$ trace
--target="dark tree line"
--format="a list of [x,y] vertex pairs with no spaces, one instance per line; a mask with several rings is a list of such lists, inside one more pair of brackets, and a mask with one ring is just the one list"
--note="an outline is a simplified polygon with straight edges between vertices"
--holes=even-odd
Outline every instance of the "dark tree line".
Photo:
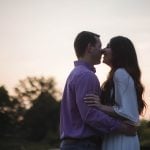
[[[61,94],[56,88],[56,84],[54,78],[49,78],[39,77],[41,78],[33,77],[27,77],[26,79],[20,80],[18,85],[15,88],[15,92],[13,96],[10,96],[7,90],[4,86],[0,86],[0,141],[3,139],[17,139],[24,139],[28,141],[32,141],[37,142],[47,139],[47,140],[51,146],[59,145],[59,122],[60,104],[60,100],[59,98]],[[141,149],[144,150],[149,149],[150,145],[150,121],[147,120],[143,120],[138,130],[141,145]],[[1,148],[1,144],[0,142],[0,150]]]
[[32,141],[38,141],[42,140],[46,137],[48,136],[50,138],[49,141],[58,141],[59,137],[59,118],[60,100],[58,99],[59,91],[57,91],[55,81],[53,78],[49,78],[39,77],[41,78],[33,77],[28,77],[24,80],[20,80],[18,85],[15,89],[15,93],[14,96],[10,96],[6,88],[3,86],[0,87],[0,138],[6,138],[11,137],[20,138]]

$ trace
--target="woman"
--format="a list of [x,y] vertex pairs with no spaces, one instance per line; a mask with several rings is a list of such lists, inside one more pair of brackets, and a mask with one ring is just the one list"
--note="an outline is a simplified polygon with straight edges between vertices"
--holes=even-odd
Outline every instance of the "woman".
[[[104,57],[103,62],[111,67],[109,74],[107,79],[102,86],[102,93],[101,98],[93,94],[89,94],[85,97],[85,101],[89,106],[96,107],[102,111],[114,117],[116,117],[126,121],[131,124],[137,126],[139,125],[139,114],[142,114],[143,110],[146,105],[142,97],[144,89],[142,84],[140,80],[141,76],[141,72],[138,63],[136,52],[133,44],[128,38],[121,36],[116,37],[112,38],[107,46],[104,50]],[[140,146],[138,138],[138,135],[134,136],[128,136],[120,134],[111,134],[105,136],[104,141],[102,147],[103,150],[139,150]]]

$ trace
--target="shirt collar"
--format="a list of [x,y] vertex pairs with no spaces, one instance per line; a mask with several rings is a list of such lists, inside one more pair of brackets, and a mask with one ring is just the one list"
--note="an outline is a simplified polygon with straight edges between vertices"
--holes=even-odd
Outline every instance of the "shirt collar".
[[74,61],[74,66],[84,65],[82,66],[84,66],[95,73],[96,71],[95,67],[92,65],[82,60],[76,60],[78,61]]

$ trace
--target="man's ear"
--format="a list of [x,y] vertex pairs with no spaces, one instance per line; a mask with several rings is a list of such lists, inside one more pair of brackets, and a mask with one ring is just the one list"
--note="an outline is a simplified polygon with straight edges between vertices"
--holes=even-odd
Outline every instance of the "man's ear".
[[89,43],[87,47],[87,52],[89,53],[93,52],[93,46]]

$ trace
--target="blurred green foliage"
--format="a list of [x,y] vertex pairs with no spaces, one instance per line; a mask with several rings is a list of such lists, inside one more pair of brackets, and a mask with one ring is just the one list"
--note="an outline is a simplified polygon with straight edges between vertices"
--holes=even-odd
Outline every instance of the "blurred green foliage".
[[[6,88],[3,86],[0,87],[0,150],[44,150],[49,150],[52,148],[59,147],[60,140],[59,139],[59,123],[60,103],[60,99],[57,97],[60,97],[60,92],[56,88],[55,80],[53,78],[49,78],[39,77],[41,78],[33,77],[27,77],[26,79],[18,81],[20,82],[15,89],[15,96],[10,96]],[[150,150],[150,120],[141,120],[141,125],[138,129],[138,133],[141,145],[141,150]]]
[[16,150],[20,148],[24,150],[25,149],[31,149],[28,147],[38,147],[34,149],[40,149],[40,147],[57,147],[59,144],[59,120],[60,100],[58,99],[59,91],[57,91],[55,81],[53,78],[49,78],[39,77],[41,78],[33,77],[27,77],[26,79],[20,80],[18,85],[15,89],[15,96],[10,96],[8,92],[4,86],[0,86],[0,148],[1,150],[5,149],[9,149],[11,147]]
[[149,150],[150,148],[150,121],[148,120],[141,120],[141,125],[138,130],[139,140],[140,138],[141,149],[144,150]]

